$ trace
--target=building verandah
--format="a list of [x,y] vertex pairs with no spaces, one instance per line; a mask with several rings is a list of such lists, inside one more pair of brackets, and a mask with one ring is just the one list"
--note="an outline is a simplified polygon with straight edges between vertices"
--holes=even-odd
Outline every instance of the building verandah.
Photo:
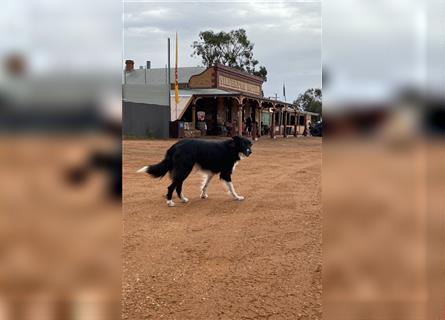
[[[254,138],[260,137],[266,135],[272,138],[302,135],[310,117],[307,113],[298,110],[296,106],[278,101],[259,97],[252,97],[240,94],[228,93],[227,94],[209,95],[194,95],[189,104],[184,110],[179,119],[185,123],[186,136],[200,136],[204,135],[219,136],[230,136],[239,135],[250,136]],[[250,133],[246,128],[246,121],[249,116],[253,127]]]
[[[277,137],[285,137],[301,134],[305,132],[311,117],[316,118],[320,115],[299,111],[297,107],[293,104],[264,97],[263,87],[264,79],[240,70],[219,64],[205,68],[178,68],[178,96],[176,93],[174,80],[168,83],[168,69],[126,70],[123,87],[124,110],[128,115],[124,132],[143,136],[154,131],[159,136],[184,137],[198,137],[204,135],[222,136],[245,135],[256,137],[264,136]],[[170,78],[174,78],[174,74],[170,73]]]

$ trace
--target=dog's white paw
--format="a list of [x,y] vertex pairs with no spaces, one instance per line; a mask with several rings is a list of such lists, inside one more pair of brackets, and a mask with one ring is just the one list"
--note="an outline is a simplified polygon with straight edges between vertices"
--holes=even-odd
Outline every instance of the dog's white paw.
[[240,201],[244,200],[245,198],[242,196],[237,196],[233,199]]
[[204,193],[201,193],[200,197],[203,199],[207,199],[208,198],[208,194]]
[[171,200],[167,200],[167,203],[168,207],[174,207],[175,205],[175,203]]
[[181,202],[185,203],[189,202],[189,199],[183,196],[181,198]]

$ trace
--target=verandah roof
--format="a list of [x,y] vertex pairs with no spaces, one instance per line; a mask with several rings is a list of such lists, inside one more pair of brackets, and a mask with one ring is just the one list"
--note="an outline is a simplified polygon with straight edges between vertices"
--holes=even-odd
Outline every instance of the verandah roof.
[[170,91],[171,103],[171,120],[173,121],[181,118],[184,113],[191,102],[193,97],[244,97],[249,99],[258,100],[264,102],[271,103],[276,106],[281,106],[292,109],[291,112],[297,112],[301,114],[318,115],[318,114],[310,112],[304,111],[299,110],[296,105],[278,100],[275,100],[262,97],[255,96],[243,93],[237,92],[228,91],[215,88],[209,89],[185,89],[179,90],[179,96],[180,100],[177,107],[175,101],[175,91],[173,90]]

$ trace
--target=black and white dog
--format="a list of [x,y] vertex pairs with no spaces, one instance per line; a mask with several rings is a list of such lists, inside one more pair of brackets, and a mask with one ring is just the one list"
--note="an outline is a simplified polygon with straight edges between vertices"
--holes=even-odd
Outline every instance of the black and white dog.
[[226,185],[233,198],[237,200],[244,200],[244,197],[237,194],[231,181],[231,175],[234,167],[239,160],[252,154],[252,145],[251,141],[242,137],[236,136],[231,139],[220,141],[213,141],[188,139],[182,140],[176,143],[167,151],[164,159],[160,163],[144,167],[136,172],[145,172],[154,177],[162,177],[169,171],[173,182],[168,186],[167,199],[167,205],[171,207],[175,205],[172,200],[172,196],[175,189],[182,202],[186,203],[189,200],[182,194],[182,185],[196,164],[206,175],[201,191],[201,198],[205,199],[208,197],[207,192],[208,185],[215,174],[219,174],[221,179]]

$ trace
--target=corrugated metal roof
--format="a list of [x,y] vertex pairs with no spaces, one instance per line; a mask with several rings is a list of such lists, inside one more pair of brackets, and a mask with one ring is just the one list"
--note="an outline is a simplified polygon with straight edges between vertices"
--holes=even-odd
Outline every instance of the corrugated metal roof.
[[[130,72],[125,72],[124,77],[124,83],[131,84],[137,84],[158,85],[167,83],[167,70],[164,68],[154,68],[150,69],[136,69]],[[189,79],[194,75],[199,74],[207,69],[203,67],[184,67],[182,68],[178,68],[178,83],[188,83]],[[174,83],[175,79],[175,69],[171,68],[170,77],[171,83]]]
[[123,86],[123,101],[149,104],[164,105],[169,106],[169,99],[168,95],[169,87],[167,84],[161,85],[152,85],[148,86],[143,84],[127,84]]
[[[180,89],[179,91],[179,95],[181,96],[202,95],[220,95],[218,96],[227,95],[236,95],[240,93],[214,88],[206,88],[204,89]],[[170,90],[171,96],[175,96],[175,90]]]

